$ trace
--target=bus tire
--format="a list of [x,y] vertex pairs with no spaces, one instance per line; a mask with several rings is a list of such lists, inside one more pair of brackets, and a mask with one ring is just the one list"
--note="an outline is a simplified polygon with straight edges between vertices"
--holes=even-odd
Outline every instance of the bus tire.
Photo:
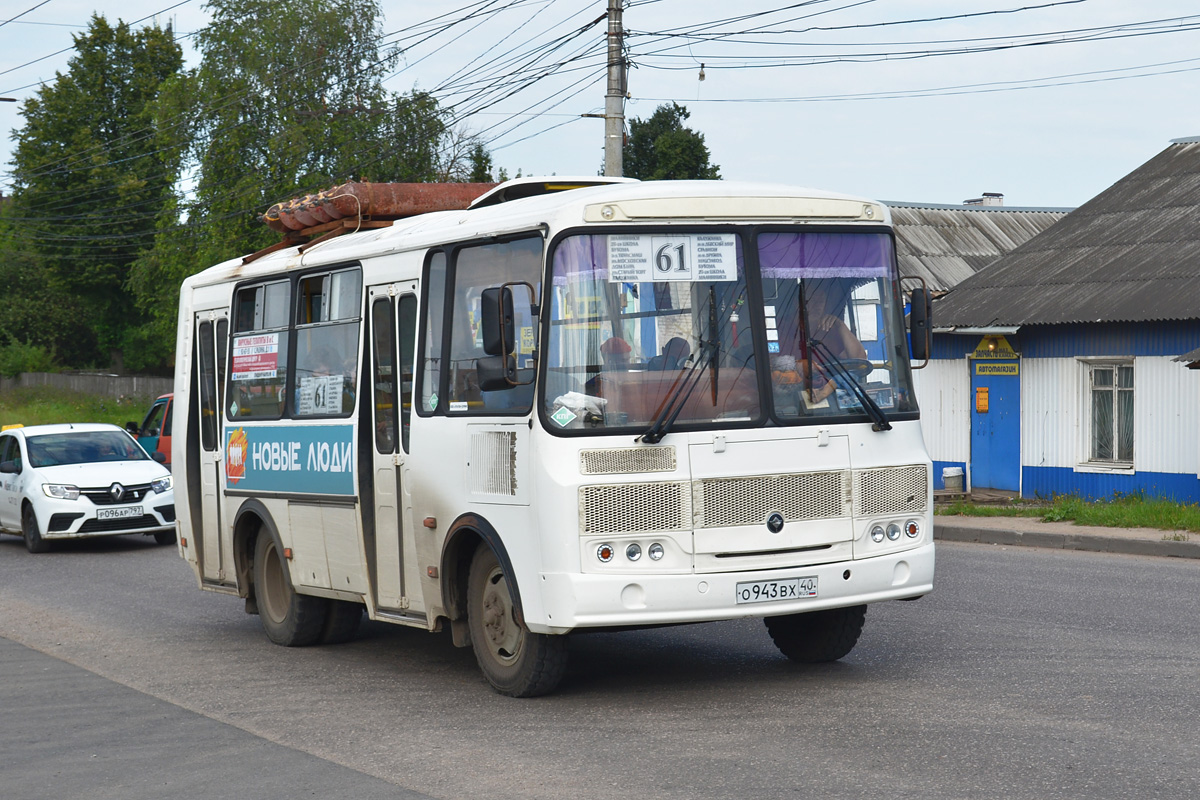
[[51,543],[42,537],[32,506],[26,504],[22,510],[22,534],[27,551],[32,554],[39,554],[48,552],[51,548]]
[[351,641],[356,637],[364,611],[364,605],[349,601],[331,600],[325,622],[319,638],[319,643],[323,645],[345,643]]
[[329,600],[297,593],[292,585],[282,551],[275,537],[263,530],[256,539],[254,563],[254,581],[255,599],[262,625],[269,639],[276,644],[289,647],[308,646],[316,643],[321,636],[328,614]]
[[555,689],[565,673],[567,660],[566,636],[537,634],[530,631],[516,620],[509,579],[491,547],[481,546],[476,550],[471,563],[468,580],[468,625],[472,645],[480,669],[493,688],[501,694],[514,697],[529,697],[547,694]]
[[863,628],[867,605],[764,618],[766,628],[777,648],[791,660],[801,663],[818,663],[838,660],[846,655],[854,648]]

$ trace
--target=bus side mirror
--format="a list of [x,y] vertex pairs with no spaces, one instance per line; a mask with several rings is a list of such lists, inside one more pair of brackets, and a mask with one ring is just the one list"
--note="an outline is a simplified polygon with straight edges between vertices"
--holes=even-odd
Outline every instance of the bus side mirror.
[[517,282],[486,289],[481,293],[480,322],[483,348],[487,356],[477,360],[477,377],[481,391],[498,391],[521,385],[527,385],[533,382],[532,375],[526,376],[521,373],[529,370],[518,371],[515,332],[515,318],[512,285],[523,286],[528,290],[530,299],[529,314],[536,318],[539,309],[534,301],[535,295],[534,288],[526,282]]
[[512,353],[515,347],[515,329],[512,290],[507,286],[484,289],[481,299],[481,326],[484,351],[490,356],[505,356]]
[[507,356],[494,355],[478,359],[476,366],[476,374],[480,390],[485,392],[506,390],[515,385],[516,367],[515,357],[511,355]]
[[927,289],[922,286],[913,289],[911,295],[910,320],[911,346],[912,360],[929,361],[931,348],[931,321],[932,317],[931,298]]

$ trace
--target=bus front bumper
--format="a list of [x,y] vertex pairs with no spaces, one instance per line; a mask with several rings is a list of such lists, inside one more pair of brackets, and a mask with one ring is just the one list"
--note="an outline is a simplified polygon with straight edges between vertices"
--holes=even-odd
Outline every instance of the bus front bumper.
[[[580,628],[597,628],[672,624],[791,614],[892,600],[917,598],[932,591],[935,559],[933,542],[917,548],[866,559],[792,568],[708,574],[638,574],[609,575],[542,573],[544,609],[554,609],[542,619],[525,618],[528,628],[535,633],[562,634]],[[772,582],[781,594],[791,594],[790,581],[816,577],[816,596],[738,603],[740,583],[743,599],[765,588],[773,594]],[[801,594],[808,594],[812,584],[803,581]]]

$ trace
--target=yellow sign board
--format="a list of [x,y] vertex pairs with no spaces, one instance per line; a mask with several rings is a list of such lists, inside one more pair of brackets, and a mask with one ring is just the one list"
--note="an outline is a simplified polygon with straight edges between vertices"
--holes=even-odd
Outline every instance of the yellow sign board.
[[1019,363],[977,363],[975,365],[975,375],[994,375],[1015,376],[1019,374]]
[[989,407],[989,391],[988,387],[977,387],[975,400],[976,410],[977,413],[988,413]]
[[1001,335],[991,335],[983,337],[971,355],[976,359],[1015,359],[1019,356],[1013,349],[1005,337]]

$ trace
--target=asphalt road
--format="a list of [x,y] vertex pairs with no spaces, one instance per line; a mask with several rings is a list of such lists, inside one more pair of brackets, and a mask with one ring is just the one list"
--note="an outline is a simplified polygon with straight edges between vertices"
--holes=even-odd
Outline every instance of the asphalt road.
[[447,637],[370,622],[357,642],[329,648],[286,649],[272,646],[235,598],[200,592],[174,550],[136,539],[76,543],[47,555],[30,557],[16,538],[2,537],[0,549],[0,796],[6,800],[211,797],[660,798],[1194,798],[1200,783],[1196,688],[1200,672],[1200,561],[941,543],[935,593],[917,602],[872,606],[857,649],[837,665],[795,666],[777,653],[759,622],[748,621],[572,638],[572,669],[557,695],[520,701],[494,695],[479,676],[470,651],[454,649]]

